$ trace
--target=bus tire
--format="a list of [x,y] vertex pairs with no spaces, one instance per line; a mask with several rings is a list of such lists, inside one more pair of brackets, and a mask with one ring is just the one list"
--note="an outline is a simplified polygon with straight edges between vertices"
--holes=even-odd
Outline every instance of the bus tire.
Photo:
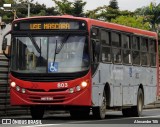
[[70,116],[73,118],[88,118],[90,113],[90,107],[84,107],[86,108],[76,109],[70,109],[70,110],[69,113],[70,111]]
[[106,106],[107,104],[105,90],[103,93],[103,97],[101,106],[95,107],[92,108],[92,111],[94,118],[99,119],[105,119],[106,111]]
[[32,118],[33,119],[42,119],[44,114],[44,107],[42,106],[32,106],[30,107],[30,111]]
[[131,108],[122,109],[122,112],[123,116],[128,117],[140,117],[142,115],[143,107],[144,97],[141,87],[138,91],[137,98],[137,105],[136,106],[132,106]]
[[132,107],[132,113],[131,111],[132,116],[136,117],[140,117],[142,114],[144,102],[144,95],[142,90],[141,87],[138,91],[137,100],[137,105]]

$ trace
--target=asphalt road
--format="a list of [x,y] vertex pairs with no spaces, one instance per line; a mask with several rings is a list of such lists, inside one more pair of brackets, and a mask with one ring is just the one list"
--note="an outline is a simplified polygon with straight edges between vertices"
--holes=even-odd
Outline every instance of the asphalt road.
[[[88,127],[95,127],[102,126],[107,127],[109,126],[114,127],[118,126],[119,127],[124,127],[137,126],[138,124],[138,127],[159,127],[160,125],[160,109],[148,109],[143,111],[143,116],[141,117],[123,117],[122,112],[120,111],[110,111],[106,112],[106,118],[103,120],[97,120],[92,117],[92,115],[87,119],[72,119],[68,113],[62,114],[48,114],[44,116],[44,120],[40,121],[43,124],[39,125],[24,125],[16,124],[14,125],[12,124],[13,127],[19,126],[32,127],[49,127],[54,126],[62,127],[60,126],[67,127],[81,127],[79,126]],[[28,120],[26,121],[31,120],[31,118],[30,116],[14,116],[9,117],[3,117],[3,119],[9,119],[13,120],[19,118],[17,119]],[[4,125],[7,126],[12,126],[10,125]],[[140,126],[139,123],[139,122],[141,122]],[[145,123],[142,123],[143,122]]]

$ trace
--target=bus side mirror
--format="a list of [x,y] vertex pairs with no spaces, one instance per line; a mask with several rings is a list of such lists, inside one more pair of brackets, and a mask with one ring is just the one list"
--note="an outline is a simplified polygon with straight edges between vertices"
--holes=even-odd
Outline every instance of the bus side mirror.
[[7,38],[4,38],[2,45],[2,49],[4,52],[7,48]]
[[6,36],[10,36],[11,32],[10,30],[8,33],[4,35],[2,46],[2,50],[4,55],[8,58],[10,58],[10,50],[11,46],[7,45],[8,40]]

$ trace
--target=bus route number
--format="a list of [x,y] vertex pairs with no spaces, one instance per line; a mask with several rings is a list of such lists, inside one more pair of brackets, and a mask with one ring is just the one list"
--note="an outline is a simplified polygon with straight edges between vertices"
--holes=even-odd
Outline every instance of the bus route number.
[[57,86],[57,88],[67,88],[68,87],[68,83],[58,83]]

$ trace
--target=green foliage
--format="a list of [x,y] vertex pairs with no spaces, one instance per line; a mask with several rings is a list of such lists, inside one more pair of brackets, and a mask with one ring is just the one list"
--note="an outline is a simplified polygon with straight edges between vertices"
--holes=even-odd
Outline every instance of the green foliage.
[[[69,0],[51,0],[55,2],[56,6],[54,7],[47,8],[46,5],[37,3],[33,3],[33,0],[30,0],[30,4],[31,8],[30,13],[31,11],[31,16],[57,15],[66,14],[77,16],[83,16],[91,18],[120,24],[128,26],[147,30],[151,30],[150,26],[152,26],[152,30],[156,31],[158,29],[158,25],[160,22],[160,4],[156,5],[155,3],[152,3],[148,6],[136,9],[133,13],[127,10],[122,10],[124,11],[119,10],[118,4],[117,0],[110,0],[109,6],[106,5],[98,7],[96,9],[88,11],[84,14],[84,8],[86,4],[87,3],[82,0],[74,0],[74,2],[70,2]],[[17,15],[20,19],[21,18],[27,17],[28,9],[27,11],[28,5],[27,1],[21,0],[19,1],[23,2],[21,4],[17,4],[14,0],[0,0],[0,7],[2,7],[4,3],[13,3],[11,4],[15,6],[11,9],[16,9]],[[5,22],[11,22],[13,19],[13,13],[11,12],[5,12],[2,10],[0,10],[0,14]]]
[[99,7],[94,10],[88,11],[86,14],[86,16],[90,18],[99,19],[105,21],[109,21],[109,22],[113,19],[117,18],[117,17],[122,15],[123,16],[133,16],[134,14],[134,13],[127,10],[123,11],[121,11],[118,9],[114,9],[110,7],[106,6],[101,6],[103,7]]
[[117,0],[110,0],[108,8],[109,7],[113,9],[119,9]]
[[123,25],[132,27],[146,30],[150,30],[149,23],[150,22],[144,22],[144,17],[142,16],[136,16],[138,17],[134,16],[120,16],[115,19],[112,19],[111,22]]
[[[37,2],[36,3],[32,3],[32,0],[30,4],[31,9],[30,10],[31,16],[43,16],[48,15],[46,16],[51,15],[57,15],[59,14],[55,9],[54,7],[48,8],[47,9],[46,5],[42,4],[42,5]],[[24,18],[28,16],[28,5],[27,1],[21,0],[21,2],[22,3],[18,4],[12,0],[2,0],[4,1],[0,1],[1,6],[3,6],[4,3],[13,3],[12,5],[12,9],[15,9],[17,13],[17,17],[20,18]],[[13,12],[5,12],[2,10],[0,10],[0,16],[2,16],[3,21],[7,23],[12,22],[13,20]]]
[[87,3],[82,1],[84,0],[75,0],[75,2],[73,4],[73,15],[78,16],[83,16],[84,14],[83,15],[84,7],[86,4]]
[[140,15],[143,16],[145,21],[149,22],[151,26],[153,31],[157,31],[158,27],[158,25],[160,22],[160,4],[156,5],[156,3],[151,2],[150,5],[145,7],[136,9],[135,12],[136,15]]
[[84,14],[83,15],[84,7],[86,4],[87,3],[82,1],[84,0],[75,0],[73,3],[68,1],[69,0],[59,0],[61,1],[57,0],[52,0],[54,1],[56,5],[56,9],[59,10],[57,11],[61,13],[59,14],[67,14],[77,16],[83,16]]
[[56,9],[61,13],[59,14],[68,14],[72,15],[73,8],[72,3],[73,2],[69,2],[68,0],[60,0],[62,1],[56,0],[52,0],[54,1],[56,5]]

